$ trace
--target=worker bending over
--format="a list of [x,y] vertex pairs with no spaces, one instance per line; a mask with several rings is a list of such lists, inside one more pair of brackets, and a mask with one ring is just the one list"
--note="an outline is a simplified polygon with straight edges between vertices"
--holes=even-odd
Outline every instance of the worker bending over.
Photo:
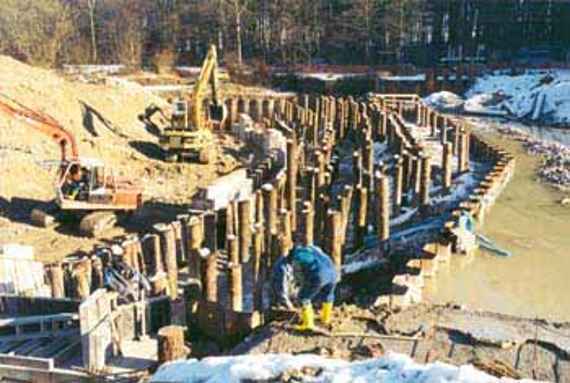
[[302,305],[301,314],[301,323],[296,329],[303,330],[312,330],[314,326],[314,314],[312,301],[322,302],[321,315],[321,322],[326,325],[330,325],[335,289],[337,282],[337,272],[331,259],[318,246],[295,246],[287,256],[280,257],[273,267],[272,286],[278,304],[285,304],[288,308],[293,308],[289,296],[289,287],[293,280],[294,266],[298,267],[302,275],[301,289],[298,295]]

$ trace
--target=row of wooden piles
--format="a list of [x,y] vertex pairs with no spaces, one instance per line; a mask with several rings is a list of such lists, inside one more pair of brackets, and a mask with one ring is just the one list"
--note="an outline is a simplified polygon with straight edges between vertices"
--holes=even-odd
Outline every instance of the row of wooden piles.
[[[435,179],[432,173],[433,161],[409,132],[404,117],[429,130],[433,136],[439,136],[444,147],[441,161],[444,175],[441,180],[446,191],[451,192],[454,155],[459,160],[457,175],[468,170],[470,134],[464,127],[432,111],[416,97],[376,97],[367,102],[357,102],[353,99],[324,96],[311,97],[306,95],[296,100],[283,100],[273,111],[271,126],[286,135],[286,164],[282,169],[277,158],[268,158],[248,171],[256,190],[250,198],[232,202],[222,211],[190,211],[173,222],[155,225],[153,232],[142,236],[130,236],[119,243],[124,252],[123,259],[128,265],[150,277],[153,295],[168,294],[174,301],[180,298],[181,286],[198,287],[197,300],[235,312],[263,312],[265,305],[263,291],[275,260],[290,250],[295,242],[320,245],[330,255],[339,269],[344,263],[345,250],[363,247],[366,236],[374,235],[383,245],[390,240],[390,220],[408,206],[418,206],[427,211],[430,204],[430,188]],[[103,283],[101,259],[94,254],[73,264],[71,275],[75,282],[75,295],[83,299]],[[346,139],[350,139],[352,150],[352,176],[350,182],[342,183],[341,170],[342,157],[336,149]],[[49,268],[53,296],[66,296],[62,265],[57,263]],[[384,161],[375,161],[377,143],[385,144],[392,156],[386,156]]]

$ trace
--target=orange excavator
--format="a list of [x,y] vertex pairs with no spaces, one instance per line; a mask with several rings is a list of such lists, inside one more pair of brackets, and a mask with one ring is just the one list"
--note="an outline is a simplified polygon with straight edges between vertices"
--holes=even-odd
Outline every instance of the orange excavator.
[[80,218],[79,230],[82,235],[94,237],[114,226],[117,221],[117,213],[128,212],[133,212],[142,206],[142,189],[131,180],[119,178],[98,159],[79,158],[77,143],[74,136],[49,115],[31,110],[8,97],[0,94],[0,111],[24,122],[53,139],[59,145],[61,152],[61,161],[59,165],[55,182],[55,200],[54,208],[45,210],[33,209],[31,213],[31,221],[36,225],[44,227],[50,226],[57,221],[70,213]]

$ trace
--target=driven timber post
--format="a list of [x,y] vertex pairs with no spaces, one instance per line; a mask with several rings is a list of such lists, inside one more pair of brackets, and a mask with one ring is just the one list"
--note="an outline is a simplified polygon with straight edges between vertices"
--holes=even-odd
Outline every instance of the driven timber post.
[[389,239],[390,231],[390,195],[388,178],[380,172],[375,172],[375,180],[377,195],[377,216],[378,214],[377,233],[378,238],[382,243]]
[[303,230],[301,240],[304,246],[313,245],[313,237],[314,229],[313,231],[314,223],[314,212],[312,206],[310,202],[305,202],[303,206],[303,210],[301,212],[301,225]]
[[242,266],[237,263],[231,263],[231,261],[228,265],[229,277],[230,302],[230,306],[232,310],[237,312],[242,311],[243,307],[243,297],[242,274]]
[[158,358],[159,364],[161,364],[179,359],[185,358],[187,353],[186,347],[184,341],[184,327],[173,325],[168,325],[170,326],[162,327],[158,332]]
[[276,233],[277,223],[277,191],[275,187],[268,183],[262,186],[263,199],[264,215],[265,226],[266,234],[265,238],[266,244],[265,243],[266,249],[271,249],[271,244],[273,237]]
[[431,162],[429,156],[424,156],[421,158],[422,172],[421,170],[420,204],[421,208],[425,211],[429,205],[430,199],[431,175]]
[[176,252],[176,242],[174,229],[171,225],[160,223],[153,226],[160,237],[162,246],[168,279],[169,293],[170,298],[174,300],[178,298],[178,289],[177,285],[178,281],[178,270]]
[[218,286],[217,281],[218,277],[217,262],[217,255],[215,252],[205,251],[201,255],[202,259],[201,266],[202,266],[201,275],[202,273],[203,299],[209,302],[218,302]]
[[452,176],[453,154],[453,148],[451,143],[445,142],[443,149],[443,158],[442,162],[443,174],[443,186],[445,191],[449,193],[452,183]]
[[342,242],[340,239],[342,235],[343,226],[342,219],[342,213],[338,211],[329,210],[327,214],[327,222],[326,226],[327,234],[327,244],[326,248],[335,265],[338,272],[340,272],[343,261],[342,258]]
[[65,298],[64,278],[64,274],[63,269],[61,263],[51,264],[48,270],[48,274],[52,291],[52,297],[57,298]]
[[252,221],[251,200],[247,199],[238,202],[238,211],[239,223],[238,227],[239,231],[239,259],[241,263],[249,262],[250,256],[250,251],[252,232]]
[[294,231],[297,225],[296,212],[296,194],[298,166],[297,161],[297,146],[294,138],[287,140],[287,182],[286,186],[287,204],[288,208],[291,212],[292,219],[291,224]]
[[356,248],[361,248],[364,244],[364,239],[367,233],[367,223],[368,201],[368,188],[360,186],[356,190],[356,195],[355,234],[355,242]]
[[394,200],[395,198],[394,205],[394,213],[396,216],[400,214],[402,205],[404,175],[404,171],[403,160],[400,156],[396,155],[395,158],[396,162],[395,167],[395,179],[394,181],[395,185]]

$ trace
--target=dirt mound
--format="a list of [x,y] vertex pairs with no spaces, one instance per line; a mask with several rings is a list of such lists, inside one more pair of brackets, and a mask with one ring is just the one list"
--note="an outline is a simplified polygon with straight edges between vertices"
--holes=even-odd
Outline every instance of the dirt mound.
[[[0,56],[0,100],[11,103],[16,102],[36,111],[49,114],[75,136],[81,157],[94,157],[103,160],[106,165],[139,180],[145,187],[147,200],[159,210],[174,211],[189,201],[197,186],[205,185],[218,176],[216,164],[207,165],[187,164],[170,164],[162,161],[161,149],[158,145],[158,133],[167,122],[156,113],[151,124],[145,124],[137,117],[151,104],[167,107],[166,100],[154,95],[137,84],[112,81],[104,81],[100,84],[89,84],[69,80],[54,71],[31,67],[6,56]],[[49,167],[49,162],[60,158],[58,145],[43,134],[28,125],[0,112],[0,243],[15,242],[42,247],[36,254],[56,254],[60,257],[79,249],[87,251],[93,246],[94,241],[81,239],[65,230],[41,229],[30,226],[28,220],[29,211],[36,204],[50,200],[54,197],[53,178],[54,163]],[[152,210],[149,216],[157,216]]]
[[[144,111],[145,107],[152,103],[166,106],[165,101],[137,86],[97,85],[70,82],[53,71],[32,67],[5,56],[0,56],[0,93],[34,110],[46,113],[52,116],[74,135],[78,142],[81,155],[104,157],[109,154],[109,162],[123,157],[121,153],[116,153],[112,144],[130,140],[151,140],[153,136],[138,119],[138,115]],[[0,123],[12,141],[24,146],[28,144],[37,151],[40,158],[58,159],[58,147],[48,141],[46,147],[35,147],[33,143],[46,141],[44,137],[38,134],[39,140],[33,140],[34,134],[30,128],[12,121],[5,115],[0,115]],[[26,140],[16,140],[24,135]],[[27,142],[29,137],[33,141]]]

